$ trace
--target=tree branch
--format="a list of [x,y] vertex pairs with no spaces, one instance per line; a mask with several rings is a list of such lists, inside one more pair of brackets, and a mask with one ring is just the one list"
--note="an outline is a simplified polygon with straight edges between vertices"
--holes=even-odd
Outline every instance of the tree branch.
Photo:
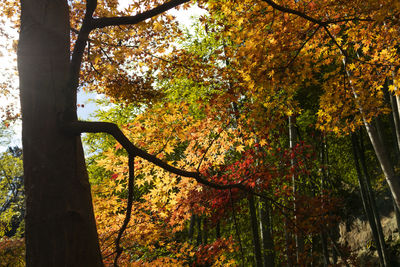
[[129,223],[131,217],[132,205],[134,197],[134,161],[135,157],[131,155],[129,155],[129,162],[128,160],[129,170],[128,189],[127,208],[125,218],[123,224],[120,229],[115,243],[116,247],[116,255],[114,261],[114,267],[118,267],[118,260],[120,256],[124,249],[120,246],[120,242],[124,232],[126,229]]
[[70,64],[70,84],[71,90],[75,90],[78,86],[79,82],[79,74],[82,61],[83,55],[86,45],[90,31],[92,30],[93,14],[97,6],[97,0],[87,0],[86,5],[86,11],[85,16],[83,20],[81,28],[79,31],[78,35],[73,51]]
[[150,10],[141,13],[134,16],[112,17],[97,18],[93,20],[92,29],[98,28],[102,28],[110,26],[126,25],[130,25],[139,23],[145,20],[158,15],[162,13],[178,6],[182,4],[191,1],[189,0],[172,0],[170,1]]
[[286,68],[288,68],[296,59],[300,53],[301,51],[305,46],[314,36],[320,28],[321,27],[319,24],[315,31],[313,31],[311,35],[306,39],[297,51],[295,55],[285,67]]
[[208,180],[201,175],[200,172],[191,172],[180,169],[166,163],[160,159],[135,146],[123,133],[116,124],[107,122],[98,122],[76,121],[60,124],[62,130],[72,134],[80,134],[84,132],[97,133],[107,133],[113,136],[124,148],[128,153],[130,157],[140,157],[167,171],[183,177],[194,178],[199,183],[218,190],[223,190],[236,188],[242,191],[271,201],[278,206],[289,210],[291,209],[270,198],[247,187],[241,183],[221,185]]
[[295,10],[279,5],[273,1],[271,0],[263,0],[261,1],[265,2],[273,8],[282,12],[296,15],[305,19],[321,26],[327,25],[328,23],[329,22],[324,22],[322,21],[309,16],[306,14],[302,12]]
[[309,16],[303,12],[282,6],[278,4],[271,0],[260,0],[264,2],[265,2],[273,8],[282,12],[296,15],[321,26],[326,26],[330,24],[334,24],[342,22],[357,21],[366,21],[370,22],[374,20],[368,18],[362,19],[364,18],[347,18],[332,20],[323,21]]
[[201,175],[199,172],[191,172],[180,169],[166,163],[160,159],[155,156],[150,154],[134,145],[123,133],[116,124],[107,122],[93,122],[75,121],[62,125],[63,130],[75,134],[79,134],[84,132],[97,133],[107,133],[113,136],[124,148],[130,156],[137,156],[142,158],[148,161],[165,170],[180,176],[191,178],[193,178],[198,182],[216,189],[225,189],[236,188],[244,191],[249,192],[248,188],[241,184],[232,184],[222,185],[209,181],[203,177]]

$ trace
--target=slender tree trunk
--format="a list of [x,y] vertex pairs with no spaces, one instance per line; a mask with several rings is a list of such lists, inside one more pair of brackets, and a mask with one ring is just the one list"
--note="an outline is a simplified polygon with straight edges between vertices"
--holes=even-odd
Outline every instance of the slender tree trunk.
[[328,246],[327,237],[325,231],[321,231],[320,235],[321,241],[322,250],[323,254],[323,266],[325,267],[329,266],[329,255]]
[[388,152],[385,146],[380,142],[378,133],[375,127],[371,124],[365,121],[364,124],[369,137],[381,166],[381,168],[385,176],[387,182],[392,193],[394,199],[398,208],[400,208],[400,184],[399,177],[395,174],[394,167],[390,160]]
[[221,237],[221,232],[220,221],[218,221],[216,227],[216,239],[222,238]]
[[389,256],[386,249],[386,245],[383,232],[379,213],[377,208],[375,199],[375,195],[372,188],[365,158],[365,151],[363,143],[361,136],[360,137],[360,149],[356,149],[359,151],[361,166],[364,174],[363,178],[365,183],[366,191],[371,210],[376,227],[383,258],[384,262],[384,266],[390,266]]
[[204,218],[203,221],[203,244],[207,244],[208,240],[208,227],[207,218]]
[[252,230],[254,252],[256,265],[257,267],[261,267],[263,266],[261,248],[259,235],[258,230],[258,223],[257,219],[255,203],[253,194],[248,196],[248,197],[250,213]]
[[[327,150],[326,137],[323,137],[321,152],[322,175],[321,178],[321,193],[322,197],[324,195],[325,185],[327,181],[328,176],[327,172],[328,162]],[[329,258],[329,254],[327,238],[325,231],[327,230],[323,229],[322,228],[320,235],[321,239],[321,243],[323,255],[323,263],[324,267],[328,266],[330,262]]]
[[396,97],[391,93],[389,91],[390,97],[390,102],[392,110],[392,113],[394,128],[395,135],[397,143],[397,155],[399,155],[400,149],[400,120],[397,103]]
[[192,214],[190,220],[189,228],[188,233],[189,238],[191,242],[193,241],[194,227],[195,225],[196,215]]
[[68,4],[66,0],[47,1],[43,0],[31,1],[21,0],[21,26],[18,50],[18,66],[20,78],[20,90],[23,128],[22,132],[26,204],[26,266],[102,266],[102,262],[93,212],[91,194],[80,137],[63,133],[58,127],[60,116],[67,113],[72,117],[76,117],[76,91],[69,87],[70,33]]
[[[289,146],[291,150],[292,153],[294,153],[294,147],[296,140],[296,132],[294,124],[294,118],[291,116],[288,117],[289,131]],[[295,235],[294,234],[296,249],[296,260],[299,265],[300,261],[300,256],[304,249],[304,244],[303,236],[297,231],[296,231]],[[296,214],[297,208],[295,203],[297,191],[297,186],[296,181],[297,177],[294,173],[292,176],[293,196],[294,203],[293,205],[294,213],[295,215]],[[295,162],[294,157],[291,157],[291,166],[294,170],[295,164]],[[297,230],[297,218],[294,214],[294,226],[295,230]]]
[[276,266],[275,265],[274,241],[274,239],[273,241],[272,232],[272,225],[270,219],[270,206],[267,200],[265,200],[261,203],[264,204],[260,207],[260,211],[261,233],[263,244],[264,263],[264,267]]
[[377,225],[374,218],[371,207],[371,203],[369,199],[361,170],[359,162],[360,152],[357,147],[358,143],[356,135],[352,133],[351,139],[352,141],[353,155],[358,178],[361,197],[365,213],[366,213],[372,233],[377,249],[381,266],[386,266],[384,257],[382,251],[381,243],[378,234]]
[[[396,148],[396,152],[395,163],[399,162],[400,152],[400,119],[396,96],[394,95],[390,92],[388,92],[390,100],[390,105],[391,103],[393,121],[394,129],[392,126],[392,130],[394,133],[393,135],[396,139],[396,144],[397,144]],[[397,224],[397,228],[400,229],[400,213],[399,209],[396,204],[395,200],[393,198],[393,205]]]
[[293,266],[292,255],[292,251],[291,247],[292,239],[289,229],[288,219],[286,217],[284,220],[284,227],[285,241],[286,249],[287,265],[288,267],[292,267]]
[[[351,78],[351,74],[349,71],[345,70],[350,82],[351,89],[354,96],[355,101],[359,107],[360,114],[362,115],[363,122],[369,138],[371,142],[385,177],[397,206],[400,210],[400,177],[395,174],[394,167],[390,159],[389,154],[386,148],[379,138],[379,135],[376,129],[366,118],[361,104],[358,96],[352,84]],[[343,61],[344,68],[346,66],[346,59],[344,56]],[[400,98],[396,96],[398,108],[399,108],[399,104]]]
[[395,214],[396,222],[398,230],[400,231],[400,211],[395,202],[392,196],[392,201]]
[[197,231],[198,229],[197,237],[196,246],[200,246],[202,243],[202,236],[201,221],[201,217],[199,216],[197,216]]

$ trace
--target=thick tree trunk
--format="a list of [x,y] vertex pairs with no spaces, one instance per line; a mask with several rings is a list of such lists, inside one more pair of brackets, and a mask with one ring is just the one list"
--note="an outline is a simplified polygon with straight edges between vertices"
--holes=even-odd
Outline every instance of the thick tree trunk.
[[90,186],[88,180],[80,137],[64,134],[58,127],[59,116],[66,113],[76,114],[75,100],[76,94],[68,85],[70,52],[68,4],[66,0],[55,0],[51,1],[41,0],[34,1],[22,0],[21,28],[18,52],[18,67],[19,71],[23,129],[22,133],[24,160],[24,169],[26,200],[26,250],[27,266],[102,266],[102,263],[92,205]]

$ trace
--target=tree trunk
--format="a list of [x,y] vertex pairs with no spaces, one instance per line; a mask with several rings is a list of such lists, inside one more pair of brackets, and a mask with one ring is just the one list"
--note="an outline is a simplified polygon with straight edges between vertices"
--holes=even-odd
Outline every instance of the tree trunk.
[[290,234],[289,224],[288,222],[288,218],[285,218],[284,221],[284,226],[285,241],[286,251],[287,263],[287,267],[291,267],[293,266],[292,255],[291,242],[292,244],[292,238]]
[[[323,196],[328,177],[327,169],[329,164],[328,159],[327,141],[325,136],[324,135],[321,150],[321,162],[322,166],[321,187],[321,195]],[[329,255],[328,244],[326,232],[326,229],[322,229],[320,233],[321,242],[323,257],[323,266],[325,267],[329,266],[330,262]]]
[[262,259],[261,248],[259,235],[258,230],[258,224],[257,220],[255,203],[253,194],[248,196],[248,197],[250,213],[252,230],[254,252],[256,265],[257,267],[261,267],[263,266]]
[[360,155],[360,151],[358,149],[358,141],[356,135],[353,133],[351,137],[352,143],[353,155],[359,183],[361,197],[365,213],[366,213],[372,234],[376,245],[381,266],[386,266],[380,241],[378,234],[377,225],[374,218],[371,206],[371,203],[367,194],[366,185],[364,181],[359,162]]
[[195,216],[197,215],[192,214],[190,220],[189,228],[188,232],[188,236],[191,242],[193,241],[193,237],[195,222],[196,218]]
[[372,188],[365,158],[365,151],[362,139],[362,136],[360,136],[360,148],[358,149],[360,157],[360,160],[364,176],[363,176],[365,184],[366,191],[371,210],[376,227],[380,245],[384,262],[384,266],[390,266],[388,252],[387,254],[386,245],[383,232],[379,213],[377,208],[375,199],[375,195]]
[[221,234],[220,221],[218,221],[216,227],[216,239],[217,239],[221,238]]
[[396,97],[391,93],[389,91],[390,97],[390,101],[392,112],[393,122],[394,126],[394,130],[397,143],[397,150],[396,148],[397,155],[399,154],[400,150],[400,120],[397,103]]
[[[291,116],[288,117],[289,131],[289,147],[292,153],[294,153],[294,146],[297,138],[296,137],[296,133],[294,123],[294,118]],[[294,236],[295,240],[296,252],[296,260],[299,265],[300,262],[300,255],[303,253],[304,249],[304,242],[302,234],[297,231]],[[293,206],[294,214],[294,229],[297,230],[297,218],[296,214],[297,210],[296,203],[297,185],[296,182],[297,176],[294,174],[292,174],[293,197],[294,202]],[[295,162],[294,157],[291,157],[291,166],[293,170],[295,167]]]
[[[399,177],[395,174],[394,167],[391,161],[387,150],[380,140],[378,133],[375,127],[366,119],[364,111],[359,99],[358,95],[355,90],[352,84],[351,77],[352,79],[351,73],[347,70],[345,70],[350,83],[352,92],[355,100],[358,105],[358,108],[362,116],[363,122],[369,138],[371,142],[385,177],[397,206],[400,210],[400,181]],[[346,57],[343,57],[343,66],[346,67]],[[396,96],[398,109],[400,100],[398,96]]]
[[201,221],[202,221],[200,216],[196,216],[197,218],[197,235],[196,246],[200,246],[202,243],[202,236]]
[[[395,161],[394,163],[399,162],[400,150],[400,118],[397,103],[396,96],[395,96],[390,92],[388,92],[390,100],[390,102],[392,110],[392,119],[393,117],[392,126],[392,133],[396,140],[396,144],[397,144],[395,151],[396,152]],[[400,212],[393,197],[393,205],[397,224],[397,228],[400,229]]]
[[207,244],[208,242],[208,226],[207,219],[206,216],[203,220],[203,244]]
[[70,36],[68,4],[65,0],[46,1],[42,0],[33,1],[21,0],[21,26],[18,50],[18,67],[20,78],[20,90],[23,128],[22,132],[26,204],[26,266],[102,266],[102,262],[93,212],[91,194],[80,137],[63,133],[58,127],[58,120],[61,114],[69,113],[76,117],[76,91],[69,87]]
[[261,203],[263,204],[261,208],[260,209],[260,217],[262,236],[264,256],[264,267],[275,266],[274,240],[273,239],[271,232],[272,232],[272,227],[270,219],[270,206],[267,200],[265,200]]
[[380,163],[381,167],[389,186],[392,193],[394,199],[398,208],[400,208],[400,184],[399,177],[395,174],[394,167],[389,158],[388,152],[385,146],[380,142],[379,137],[377,131],[375,127],[369,123],[365,122],[365,127],[367,131],[369,137],[373,146],[378,159]]
[[323,229],[320,234],[322,250],[323,254],[323,266],[325,267],[329,266],[329,254],[327,238],[325,231]]

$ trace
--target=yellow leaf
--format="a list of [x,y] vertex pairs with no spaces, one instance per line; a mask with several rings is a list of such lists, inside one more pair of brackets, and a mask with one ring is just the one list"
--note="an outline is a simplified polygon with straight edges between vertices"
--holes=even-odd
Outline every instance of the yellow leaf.
[[265,139],[261,139],[259,143],[261,147],[262,146],[263,146],[267,144],[267,141]]
[[164,150],[166,153],[170,154],[174,152],[174,148],[169,144],[168,143]]
[[244,150],[244,146],[242,145],[240,145],[236,147],[236,151],[241,152],[245,151]]
[[163,27],[161,23],[157,22],[155,22],[153,26],[153,30],[158,31],[162,30]]

